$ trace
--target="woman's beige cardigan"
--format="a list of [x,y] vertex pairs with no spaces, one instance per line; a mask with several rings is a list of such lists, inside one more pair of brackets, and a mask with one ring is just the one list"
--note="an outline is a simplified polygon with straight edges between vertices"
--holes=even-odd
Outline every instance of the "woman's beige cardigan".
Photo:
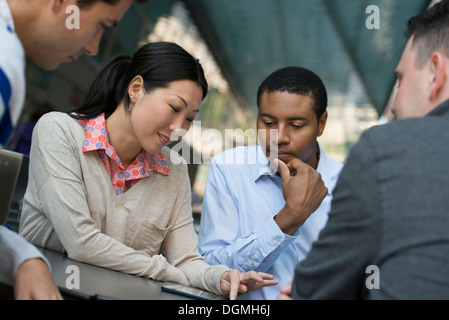
[[30,160],[29,181],[24,201],[20,226],[20,234],[35,245],[58,251],[65,251],[71,259],[131,274],[161,281],[172,281],[205,289],[220,294],[220,275],[229,268],[225,266],[209,266],[197,251],[197,236],[194,230],[191,210],[190,185],[185,163],[175,164],[181,162],[178,155],[166,148],[163,149],[169,168],[169,177],[155,172],[152,176],[142,179],[124,194],[116,196],[111,181],[97,152],[82,153],[82,149],[85,133],[81,124],[64,113],[52,112],[41,118],[34,130]]

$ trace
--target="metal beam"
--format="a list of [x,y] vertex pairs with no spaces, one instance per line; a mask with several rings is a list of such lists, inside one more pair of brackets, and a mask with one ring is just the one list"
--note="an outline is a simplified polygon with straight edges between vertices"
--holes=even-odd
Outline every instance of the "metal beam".
[[241,109],[245,110],[248,102],[246,100],[228,62],[225,55],[222,54],[223,50],[218,43],[213,39],[218,39],[218,37],[214,32],[211,26],[210,18],[200,0],[180,0],[183,1],[190,12],[192,18],[197,26],[200,33],[204,39],[211,52],[222,71],[223,75],[228,82],[230,89],[230,93],[233,97],[235,102]]

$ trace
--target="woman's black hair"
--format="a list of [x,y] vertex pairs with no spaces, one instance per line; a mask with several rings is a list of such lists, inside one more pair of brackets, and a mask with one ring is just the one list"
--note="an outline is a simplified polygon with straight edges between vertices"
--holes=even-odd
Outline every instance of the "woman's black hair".
[[102,113],[108,118],[123,100],[125,104],[125,110],[128,110],[130,102],[129,96],[126,93],[131,82],[135,77],[140,75],[143,79],[146,92],[148,93],[157,88],[167,88],[171,82],[179,80],[191,80],[199,84],[203,91],[203,99],[206,97],[208,88],[203,69],[200,64],[199,61],[178,45],[170,42],[156,42],[144,45],[135,53],[133,57],[125,54],[120,55],[112,59],[98,74],[88,91],[81,107],[69,113],[70,116],[76,119],[89,119],[97,116]]

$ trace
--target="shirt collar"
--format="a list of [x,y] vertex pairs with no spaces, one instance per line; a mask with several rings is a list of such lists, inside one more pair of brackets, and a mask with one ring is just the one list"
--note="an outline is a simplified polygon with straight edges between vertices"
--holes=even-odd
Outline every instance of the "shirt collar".
[[0,16],[2,16],[5,20],[8,25],[9,29],[11,32],[15,32],[15,28],[13,19],[7,0],[0,0]]
[[256,165],[253,166],[254,169],[253,174],[254,181],[256,181],[263,176],[275,176],[275,173],[272,172],[269,162],[261,146],[257,145],[259,146],[256,146]]
[[329,159],[320,145],[318,143],[320,150],[320,159],[318,163],[317,170],[317,171],[321,176],[324,183],[328,190],[328,194],[331,194],[332,179],[331,172],[329,165]]
[[[81,123],[85,132],[85,136],[82,149],[83,153],[86,152],[98,150],[104,150],[104,153],[111,159],[121,166],[122,164],[113,146],[109,144],[106,126],[105,114],[103,113],[94,118],[79,121]],[[153,170],[164,175],[168,175],[169,171],[167,162],[164,155],[161,151],[157,154],[151,154],[142,149],[142,150],[128,169],[138,169],[141,167],[149,167],[145,171],[149,176]]]
[[[262,149],[260,146],[257,146],[257,160],[253,173],[254,181],[257,181],[260,177],[265,176],[269,176],[275,179],[279,179],[281,178],[270,170],[269,162]],[[322,178],[325,185],[328,189],[328,193],[330,194],[330,188],[332,181],[331,172],[329,167],[328,158],[321,146],[318,144],[320,151],[320,159],[318,163],[317,172],[319,172]]]

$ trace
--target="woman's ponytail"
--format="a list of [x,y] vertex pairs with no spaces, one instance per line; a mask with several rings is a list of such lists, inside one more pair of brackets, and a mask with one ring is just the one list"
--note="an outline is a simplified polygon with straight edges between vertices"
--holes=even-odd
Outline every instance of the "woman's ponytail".
[[127,72],[133,58],[128,55],[122,54],[111,60],[99,73],[93,82],[88,91],[82,106],[71,113],[69,115],[77,119],[89,119],[95,117],[101,113],[105,113],[105,118],[109,117],[115,110],[124,97],[126,92],[127,86],[126,79]]

